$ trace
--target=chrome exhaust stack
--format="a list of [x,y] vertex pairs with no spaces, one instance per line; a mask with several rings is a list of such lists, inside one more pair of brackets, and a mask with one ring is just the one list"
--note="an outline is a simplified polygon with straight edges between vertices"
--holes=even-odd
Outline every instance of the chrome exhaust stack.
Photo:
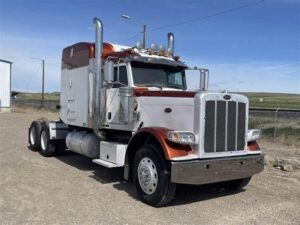
[[167,51],[172,57],[174,54],[174,44],[175,40],[174,38],[174,34],[170,32],[170,33],[167,34],[167,40],[168,38],[167,47]]
[[93,96],[92,100],[93,104],[93,125],[94,129],[99,129],[101,126],[101,106],[101,100],[100,95],[101,97],[101,88],[103,88],[102,71],[102,63],[103,41],[103,24],[101,20],[95,17],[93,20],[95,27],[95,57],[94,66],[93,87]]

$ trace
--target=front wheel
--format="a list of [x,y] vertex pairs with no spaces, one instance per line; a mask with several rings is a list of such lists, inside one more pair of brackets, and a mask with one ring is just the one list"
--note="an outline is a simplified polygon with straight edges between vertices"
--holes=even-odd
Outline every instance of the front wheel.
[[139,196],[141,200],[147,204],[158,207],[166,204],[170,202],[174,195],[177,184],[171,183],[170,172],[168,168],[167,163],[159,148],[154,145],[145,145],[138,150],[135,156],[133,169],[134,175],[134,180],[137,191]]

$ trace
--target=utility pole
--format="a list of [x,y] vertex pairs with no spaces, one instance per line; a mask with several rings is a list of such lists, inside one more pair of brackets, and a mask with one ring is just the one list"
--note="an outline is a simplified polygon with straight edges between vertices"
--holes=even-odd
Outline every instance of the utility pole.
[[42,94],[41,107],[43,110],[44,106],[44,88],[45,72],[45,60],[40,58],[30,58],[32,59],[36,59],[41,60],[42,64]]
[[45,68],[45,60],[42,60],[42,66],[43,64],[42,68],[43,66],[42,71],[42,103],[41,107],[43,110],[44,106],[44,82]]
[[[143,24],[143,32],[142,30],[143,37],[142,41],[143,49],[146,49],[146,39],[147,25],[145,24]],[[127,19],[132,19],[139,23],[141,23],[141,21],[131,17],[127,15],[121,15],[122,18]]]

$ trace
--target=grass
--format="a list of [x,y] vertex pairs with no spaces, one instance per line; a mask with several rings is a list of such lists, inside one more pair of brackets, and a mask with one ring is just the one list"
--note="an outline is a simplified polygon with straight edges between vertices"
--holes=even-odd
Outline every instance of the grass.
[[298,94],[293,94],[273,93],[251,93],[247,92],[249,93],[240,93],[246,95],[249,99],[249,106],[253,108],[253,107],[264,108],[272,108],[293,109],[300,109],[300,95]]
[[[282,136],[286,137],[289,136],[293,136],[298,138],[299,141],[300,139],[300,128],[286,127],[282,127],[284,128],[278,128],[276,131],[276,136]],[[274,128],[265,128],[267,129],[263,129],[263,135],[267,137],[273,137],[274,135]]]
[[[21,93],[17,94],[17,99],[24,100],[41,100],[42,96],[42,94],[40,93],[25,93],[19,92]],[[44,95],[44,99],[47,101],[58,101],[60,97],[60,93],[58,92],[53,92],[51,93],[45,93]]]
[[[276,136],[275,141],[284,145],[295,145],[300,146],[300,118],[282,118],[278,117],[277,123]],[[261,129],[262,133],[262,139],[268,141],[273,141],[274,135],[274,118],[269,117],[257,116],[250,116],[249,121],[249,129]]]
[[[293,145],[296,146],[300,146],[300,128],[286,127],[282,127],[284,128],[278,128],[276,131],[276,135],[275,139],[276,143],[280,143],[284,145],[289,146]],[[274,128],[267,128],[262,130],[262,139],[269,141],[273,141],[274,135]]]
[[270,125],[274,125],[274,120],[273,118],[263,117],[250,117],[249,120],[249,129],[253,129],[257,128],[261,129],[265,127]]

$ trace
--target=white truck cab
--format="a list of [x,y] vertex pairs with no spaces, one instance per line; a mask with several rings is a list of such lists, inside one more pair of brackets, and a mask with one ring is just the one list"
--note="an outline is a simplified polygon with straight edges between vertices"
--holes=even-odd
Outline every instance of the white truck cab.
[[37,150],[44,156],[50,156],[68,151],[72,151],[91,158],[94,163],[109,168],[124,167],[124,179],[133,181],[142,201],[154,206],[161,206],[171,201],[178,183],[198,185],[219,182],[227,182],[227,186],[233,188],[241,188],[247,184],[253,175],[263,170],[263,155],[256,141],[260,134],[259,130],[248,130],[249,101],[245,96],[233,93],[208,90],[208,70],[195,68],[199,73],[200,78],[199,91],[187,91],[186,71],[191,69],[174,55],[174,35],[169,32],[167,48],[153,46],[147,49],[103,43],[103,23],[95,17],[96,38],[95,43],[82,42],[64,48],[62,58],[60,108],[60,121],[49,122],[44,119],[33,121],[29,129],[29,143],[31,148]]

